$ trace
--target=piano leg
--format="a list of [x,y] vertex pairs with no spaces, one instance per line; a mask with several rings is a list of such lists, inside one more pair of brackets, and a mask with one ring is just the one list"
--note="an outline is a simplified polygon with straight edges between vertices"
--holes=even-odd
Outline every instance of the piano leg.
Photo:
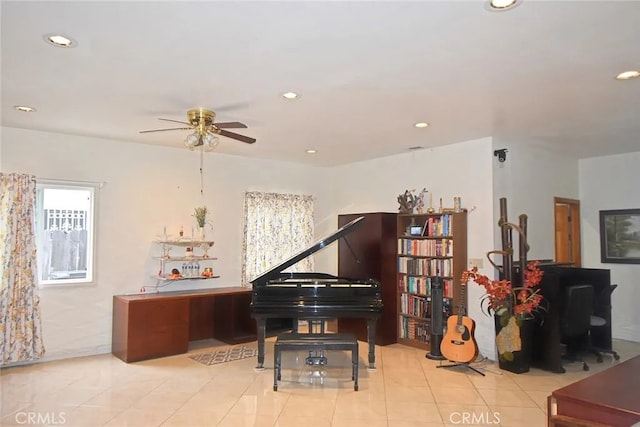
[[367,319],[367,325],[368,337],[367,337],[369,349],[368,355],[369,369],[375,369],[375,346],[376,324],[376,319]]
[[266,323],[266,319],[257,319],[257,330],[258,352],[258,364],[255,369],[264,369],[265,349]]

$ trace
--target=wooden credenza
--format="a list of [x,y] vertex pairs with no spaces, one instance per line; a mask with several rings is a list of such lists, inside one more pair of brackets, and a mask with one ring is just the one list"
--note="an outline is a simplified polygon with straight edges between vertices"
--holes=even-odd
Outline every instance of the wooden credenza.
[[229,287],[201,290],[171,292],[150,294],[114,295],[113,303],[112,353],[126,363],[184,353],[188,351],[189,342],[213,338],[229,344],[235,344],[256,340],[256,326],[249,312],[252,289],[240,287]]

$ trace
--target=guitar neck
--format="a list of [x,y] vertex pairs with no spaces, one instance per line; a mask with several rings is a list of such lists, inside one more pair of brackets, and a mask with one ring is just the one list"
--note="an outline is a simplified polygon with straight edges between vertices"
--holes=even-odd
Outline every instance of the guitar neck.
[[465,283],[461,283],[460,294],[460,302],[458,307],[458,311],[460,317],[466,315],[467,301],[467,284]]

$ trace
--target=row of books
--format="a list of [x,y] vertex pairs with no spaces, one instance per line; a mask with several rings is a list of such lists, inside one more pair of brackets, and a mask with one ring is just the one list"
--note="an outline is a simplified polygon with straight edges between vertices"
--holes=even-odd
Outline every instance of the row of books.
[[[400,275],[398,281],[399,290],[402,292],[406,292],[423,295],[427,296],[431,294],[432,282],[436,279],[432,277]],[[439,278],[443,284],[443,295],[447,298],[453,298],[453,279],[445,279]]]
[[[425,297],[404,293],[402,293],[400,298],[401,314],[405,315],[431,319],[431,297]],[[453,313],[452,306],[452,299],[444,297],[443,299],[442,308],[445,320]]]
[[451,277],[453,269],[453,259],[418,259],[406,257],[398,257],[398,272],[413,275],[436,276],[443,277]]
[[430,343],[430,337],[431,333],[430,323],[429,319],[421,320],[400,316],[399,323],[399,338],[411,339],[426,343]]
[[420,317],[430,317],[430,302],[427,298],[405,293],[402,293],[400,300],[401,309],[401,313],[406,314],[413,316]]
[[439,217],[428,217],[424,224],[423,231],[423,236],[451,236],[451,228],[453,217],[451,214],[444,214]]
[[425,256],[453,256],[453,245],[454,241],[451,239],[431,240],[421,239],[412,239],[400,238],[398,241],[398,254],[404,255]]

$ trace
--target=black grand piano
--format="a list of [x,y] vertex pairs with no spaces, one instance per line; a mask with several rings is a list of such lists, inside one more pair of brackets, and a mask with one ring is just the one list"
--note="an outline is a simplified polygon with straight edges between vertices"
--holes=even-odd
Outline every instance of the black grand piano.
[[376,322],[382,313],[381,284],[371,279],[359,280],[339,277],[324,273],[288,273],[284,270],[351,232],[365,217],[359,217],[342,227],[332,234],[265,272],[251,282],[253,290],[250,307],[251,315],[257,321],[258,359],[257,368],[264,368],[266,325],[268,319],[292,318],[297,326],[297,320],[322,321],[337,318],[363,318],[367,320],[369,349],[368,354],[369,369],[375,368],[375,335]]

